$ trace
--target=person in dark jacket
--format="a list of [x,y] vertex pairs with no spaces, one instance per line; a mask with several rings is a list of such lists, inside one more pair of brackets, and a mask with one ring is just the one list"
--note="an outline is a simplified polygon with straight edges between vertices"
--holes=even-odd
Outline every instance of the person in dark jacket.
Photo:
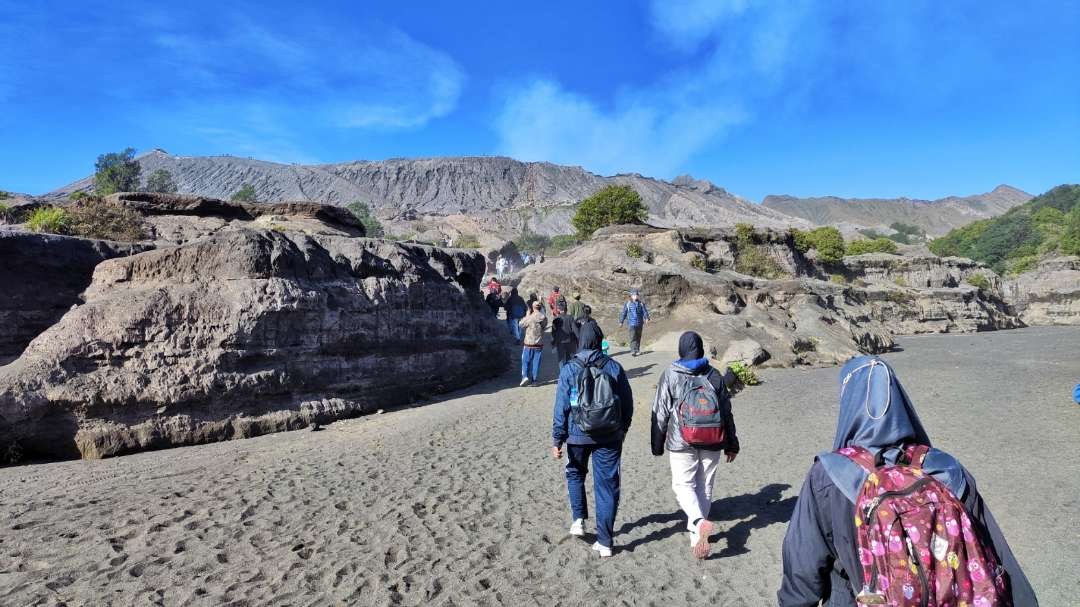
[[498,318],[499,311],[503,306],[502,300],[497,292],[493,291],[490,291],[485,298],[485,302],[491,311],[493,317]]
[[[713,484],[716,468],[722,457],[729,463],[734,461],[739,451],[739,443],[732,413],[729,386],[735,382],[735,375],[729,370],[722,374],[711,366],[705,357],[702,338],[693,331],[682,333],[679,342],[679,358],[661,375],[652,409],[651,442],[653,455],[660,456],[668,449],[672,475],[672,489],[681,508],[686,514],[692,552],[696,558],[702,559],[708,556],[710,548],[708,541],[714,527],[708,518],[712,502]],[[723,413],[725,434],[723,443],[701,447],[687,444],[681,434],[682,422],[676,408],[693,383],[695,377],[702,377],[711,385]]]
[[582,316],[574,322],[575,333],[580,344],[580,336],[582,329],[586,326],[590,326],[600,338],[602,342],[605,336],[603,331],[600,327],[597,322],[592,316],[592,308],[588,305],[582,305]]
[[512,287],[508,298],[504,301],[504,307],[506,311],[506,320],[508,327],[516,342],[520,343],[523,338],[523,331],[519,324],[520,320],[528,314],[529,307],[525,300],[520,296],[516,287]]
[[577,331],[572,317],[565,315],[555,317],[552,321],[551,339],[553,347],[556,351],[557,360],[560,366],[568,362],[573,355],[578,351],[577,342]]
[[[588,517],[588,508],[584,485],[590,459],[593,465],[593,479],[596,514],[596,542],[592,548],[603,557],[612,556],[614,525],[620,498],[620,471],[623,440],[631,425],[633,413],[633,394],[624,369],[615,361],[600,352],[601,336],[590,327],[584,327],[579,335],[581,349],[575,356],[576,362],[562,366],[557,386],[553,414],[551,454],[556,459],[562,459],[564,443],[566,447],[567,462],[565,472],[572,515],[571,534],[579,537],[585,535],[584,522]],[[576,424],[571,413],[572,399],[576,399],[578,377],[585,365],[598,366],[615,381],[623,428],[606,436],[593,436],[585,433]]]
[[[819,455],[807,474],[789,524],[783,545],[783,577],[777,600],[781,607],[808,606],[822,604],[832,606],[856,606],[854,584],[861,584],[862,570],[857,551],[854,502],[868,473],[835,450],[856,445],[865,449],[887,464],[895,463],[902,453],[902,446],[915,444],[930,446],[930,441],[908,397],[892,369],[880,359],[864,356],[849,361],[841,372],[841,396],[839,419],[832,452]],[[941,482],[962,502],[985,546],[991,549],[1005,572],[1013,606],[1018,607],[1038,606],[1038,602],[1033,590],[978,490],[973,477],[954,457],[932,447],[923,462],[923,471]]]

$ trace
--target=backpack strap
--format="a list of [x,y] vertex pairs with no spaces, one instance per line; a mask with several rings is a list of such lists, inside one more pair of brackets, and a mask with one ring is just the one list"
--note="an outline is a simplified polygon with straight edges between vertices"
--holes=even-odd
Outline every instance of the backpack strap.
[[921,469],[924,461],[931,447],[924,445],[910,445],[905,448],[905,455],[910,467],[914,468]]
[[869,451],[864,448],[856,446],[852,446],[839,449],[836,453],[848,459],[869,473],[874,473],[877,469],[875,458]]

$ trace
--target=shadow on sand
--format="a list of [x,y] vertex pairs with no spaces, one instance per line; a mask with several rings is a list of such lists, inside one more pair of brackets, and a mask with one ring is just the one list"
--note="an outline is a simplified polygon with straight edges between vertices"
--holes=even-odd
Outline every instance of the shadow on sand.
[[[778,523],[785,523],[790,519],[797,497],[781,498],[783,492],[791,487],[787,484],[775,483],[764,486],[757,492],[717,499],[712,504],[710,520],[720,522],[737,520],[738,522],[725,532],[717,533],[710,537],[710,542],[714,543],[722,539],[726,541],[724,548],[709,558],[724,558],[749,552],[746,546],[752,531]],[[619,536],[639,527],[658,525],[664,526],[619,548],[632,553],[636,547],[655,541],[661,540],[686,531],[686,518],[680,509],[670,513],[660,513],[649,515],[633,522],[623,524],[616,532]]]

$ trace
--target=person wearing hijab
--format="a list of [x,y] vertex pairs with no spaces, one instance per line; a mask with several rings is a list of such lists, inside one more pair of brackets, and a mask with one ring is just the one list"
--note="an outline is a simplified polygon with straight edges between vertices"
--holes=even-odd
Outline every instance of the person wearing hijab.
[[[557,386],[553,413],[551,454],[554,459],[562,459],[564,444],[567,458],[565,472],[572,521],[569,534],[580,537],[585,535],[585,521],[588,517],[588,507],[585,491],[585,482],[591,460],[593,467],[593,482],[596,516],[596,541],[592,548],[602,557],[612,557],[614,526],[620,498],[622,444],[631,424],[633,413],[633,395],[626,373],[620,364],[600,351],[602,335],[595,324],[588,324],[580,328],[578,335],[580,349],[575,356],[576,364],[566,364],[561,368]],[[585,434],[574,421],[571,408],[576,397],[579,374],[585,372],[585,366],[598,367],[615,381],[615,395],[618,401],[622,424],[619,430],[604,436]]]
[[[651,423],[651,446],[653,455],[662,456],[666,447],[669,456],[672,478],[672,488],[680,508],[686,513],[692,553],[698,559],[706,558],[710,552],[709,539],[714,527],[708,518],[711,509],[713,485],[716,468],[722,457],[729,463],[734,461],[739,451],[739,443],[731,408],[729,387],[736,379],[729,369],[724,375],[712,367],[705,356],[702,338],[697,333],[690,331],[682,334],[679,341],[679,356],[661,376],[652,408]],[[694,446],[687,443],[682,436],[682,421],[676,409],[683,396],[696,384],[695,378],[705,378],[715,392],[724,417],[724,442],[716,445]]]
[[[887,465],[897,463],[907,445],[932,445],[910,399],[891,367],[879,358],[864,356],[849,361],[842,369],[839,419],[831,453],[819,454],[806,476],[783,542],[783,577],[777,600],[781,607],[819,605],[856,606],[854,584],[862,579],[854,517],[855,501],[868,473],[836,450],[848,447],[861,447]],[[1036,596],[978,490],[974,479],[952,455],[931,447],[923,462],[923,472],[938,480],[961,501],[974,526],[978,527],[985,546],[992,550],[1005,572],[1013,605],[1017,607],[1038,606]]]

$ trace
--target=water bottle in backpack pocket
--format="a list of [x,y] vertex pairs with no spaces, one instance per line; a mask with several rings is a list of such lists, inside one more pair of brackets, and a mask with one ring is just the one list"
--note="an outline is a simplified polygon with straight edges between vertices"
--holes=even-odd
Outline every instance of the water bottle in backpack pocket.
[[1005,585],[1004,573],[993,553],[982,541],[962,503],[945,485],[922,471],[922,462],[930,448],[925,446],[910,446],[905,451],[904,461],[880,466],[871,453],[859,447],[847,447],[837,451],[867,471],[867,478],[855,502],[855,524],[859,558],[862,566],[862,584],[854,587],[857,603],[864,605],[887,605],[901,607],[926,607],[966,605],[973,607],[999,607],[1011,604]]
[[680,423],[681,436],[688,445],[696,447],[715,447],[724,443],[726,432],[724,415],[720,403],[720,398],[715,389],[706,377],[694,375],[688,378],[689,384],[679,400],[676,410]]
[[616,391],[615,379],[602,370],[607,359],[603,358],[592,364],[585,364],[575,357],[571,362],[579,367],[576,385],[571,387],[571,414],[574,422],[586,435],[599,436],[609,435],[622,430],[623,423],[620,404]]

